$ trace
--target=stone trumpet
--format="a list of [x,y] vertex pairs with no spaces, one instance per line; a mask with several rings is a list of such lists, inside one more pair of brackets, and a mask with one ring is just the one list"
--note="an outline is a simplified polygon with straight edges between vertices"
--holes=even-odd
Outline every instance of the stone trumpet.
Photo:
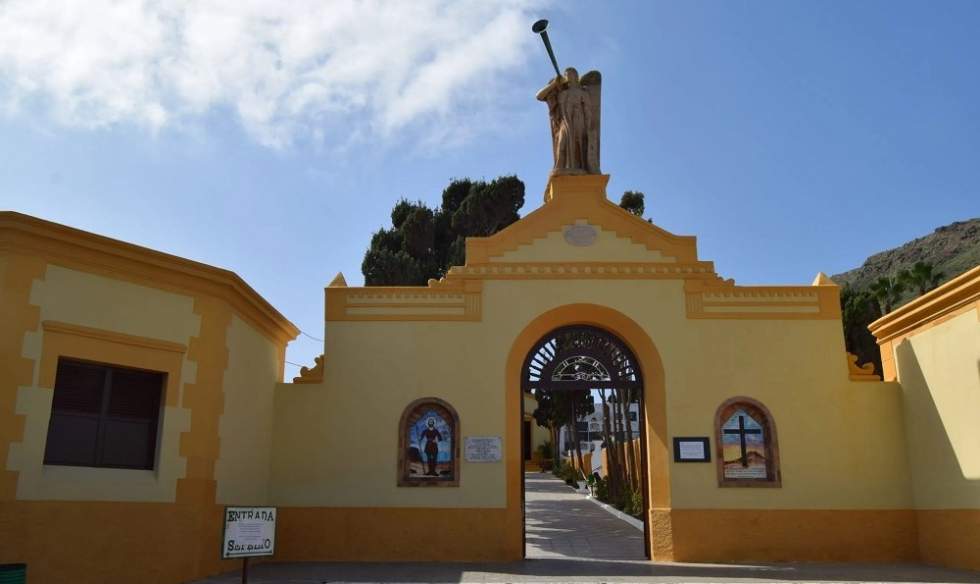
[[540,19],[532,25],[532,32],[540,35],[551,61],[557,75],[561,78],[561,75],[554,52],[553,51],[547,31],[548,24],[548,20],[544,19]]

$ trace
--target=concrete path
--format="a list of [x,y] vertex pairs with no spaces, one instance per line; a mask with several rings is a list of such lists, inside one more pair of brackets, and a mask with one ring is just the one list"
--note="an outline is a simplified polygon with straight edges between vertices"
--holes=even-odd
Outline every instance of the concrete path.
[[[249,569],[249,584],[408,583],[517,583],[525,582],[602,583],[726,583],[737,582],[788,583],[817,582],[825,583],[866,582],[895,583],[980,583],[980,573],[950,570],[918,565],[874,564],[806,564],[738,565],[678,564],[625,561],[605,561],[539,559],[520,562],[487,564],[431,563],[300,563],[260,564]],[[197,584],[240,584],[240,573],[236,572],[204,580]]]
[[643,533],[631,525],[609,513],[596,504],[586,499],[549,473],[525,473],[525,496],[526,558],[532,559],[645,560]]

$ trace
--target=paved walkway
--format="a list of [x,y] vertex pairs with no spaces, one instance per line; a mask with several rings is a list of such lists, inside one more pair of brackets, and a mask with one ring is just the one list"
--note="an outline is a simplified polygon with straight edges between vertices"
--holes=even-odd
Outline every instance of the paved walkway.
[[611,514],[592,501],[587,500],[549,473],[530,472],[525,474],[526,557],[530,559],[645,560],[643,532]]
[[[837,583],[854,582],[905,583],[980,583],[980,573],[950,570],[918,565],[872,564],[806,564],[738,565],[678,564],[626,561],[599,561],[540,559],[521,562],[486,564],[433,563],[301,563],[261,564],[249,568],[249,584],[304,584],[363,583],[500,583],[543,582],[582,583],[675,583],[790,582],[795,584],[805,582]],[[240,584],[240,571],[201,581],[197,584]]]

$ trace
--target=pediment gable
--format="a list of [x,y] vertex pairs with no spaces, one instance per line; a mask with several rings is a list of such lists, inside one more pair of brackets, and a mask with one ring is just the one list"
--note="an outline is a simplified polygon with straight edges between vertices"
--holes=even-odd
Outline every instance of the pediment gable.
[[544,205],[509,227],[489,237],[466,239],[466,265],[518,262],[538,262],[689,263],[697,262],[696,237],[674,235],[625,211],[605,198],[606,175],[554,176],[549,183]]
[[665,255],[661,249],[651,249],[643,244],[598,225],[594,225],[584,218],[571,223],[526,243],[521,243],[515,248],[489,258],[490,263],[571,262],[632,262],[675,263],[677,258]]

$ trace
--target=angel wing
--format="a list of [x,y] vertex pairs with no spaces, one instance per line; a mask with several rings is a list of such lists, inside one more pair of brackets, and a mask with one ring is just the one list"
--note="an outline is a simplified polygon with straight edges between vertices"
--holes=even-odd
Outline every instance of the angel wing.
[[589,173],[600,173],[600,124],[601,102],[601,85],[602,79],[599,71],[593,70],[582,76],[580,82],[583,89],[588,92],[592,106],[591,126],[588,130],[587,163]]

